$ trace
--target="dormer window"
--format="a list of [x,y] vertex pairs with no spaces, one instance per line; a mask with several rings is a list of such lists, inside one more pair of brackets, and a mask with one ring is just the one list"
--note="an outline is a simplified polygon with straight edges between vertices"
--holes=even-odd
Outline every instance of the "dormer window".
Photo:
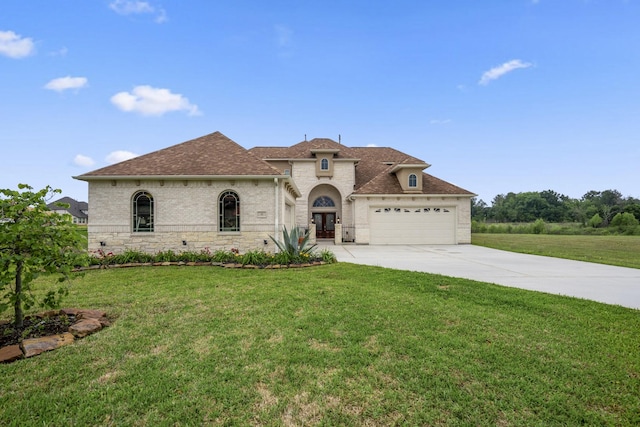
[[311,151],[312,155],[316,157],[316,164],[315,168],[317,177],[326,177],[330,178],[333,176],[334,168],[334,161],[340,149],[322,148],[312,149]]
[[416,188],[417,186],[417,178],[416,174],[410,174],[408,178],[408,187],[411,188]]

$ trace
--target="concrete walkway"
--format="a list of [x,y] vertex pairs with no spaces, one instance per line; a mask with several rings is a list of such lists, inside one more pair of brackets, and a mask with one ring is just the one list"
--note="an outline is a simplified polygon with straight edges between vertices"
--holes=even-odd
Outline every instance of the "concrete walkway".
[[321,243],[318,247],[330,249],[340,262],[379,266],[397,269],[433,273],[464,278],[507,286],[581,298],[632,308],[640,309],[640,269],[635,269],[515,253],[471,245],[409,245],[405,246],[327,245]]

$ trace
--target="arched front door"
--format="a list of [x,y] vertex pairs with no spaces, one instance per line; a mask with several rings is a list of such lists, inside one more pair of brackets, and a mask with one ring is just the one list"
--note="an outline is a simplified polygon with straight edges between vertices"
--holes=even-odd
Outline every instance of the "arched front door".
[[335,212],[317,212],[313,214],[314,222],[316,226],[316,238],[327,238],[333,239],[335,235],[335,222],[336,216]]
[[323,195],[315,199],[312,205],[312,217],[316,226],[316,238],[321,238],[333,239],[335,235],[336,207],[334,200],[330,196]]

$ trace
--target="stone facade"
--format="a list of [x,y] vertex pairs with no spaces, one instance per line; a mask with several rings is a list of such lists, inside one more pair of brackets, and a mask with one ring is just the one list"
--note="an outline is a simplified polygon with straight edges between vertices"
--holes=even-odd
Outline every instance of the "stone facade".
[[[88,227],[89,250],[118,253],[128,249],[154,253],[168,250],[179,251],[198,251],[208,248],[212,250],[238,248],[244,250],[259,248],[272,252],[275,248],[269,236],[278,236],[284,226],[293,227],[295,212],[295,200],[282,181],[276,182],[272,179],[249,179],[245,180],[123,180],[93,181],[89,183],[89,203],[92,220]],[[133,232],[132,197],[139,191],[146,191],[154,197],[154,232]],[[227,190],[236,191],[240,200],[240,232],[219,232],[219,196]]]
[[[333,161],[332,177],[316,175],[317,168],[316,163],[320,160],[310,161],[293,161],[291,170],[293,178],[302,195],[296,202],[296,224],[303,227],[309,227],[311,214],[314,210],[313,203],[318,197],[325,196],[330,197],[336,204],[336,209],[332,209],[344,224],[353,224],[353,215],[351,203],[346,198],[352,193],[355,183],[355,167],[353,161]],[[323,209],[315,209],[315,211],[323,212]]]

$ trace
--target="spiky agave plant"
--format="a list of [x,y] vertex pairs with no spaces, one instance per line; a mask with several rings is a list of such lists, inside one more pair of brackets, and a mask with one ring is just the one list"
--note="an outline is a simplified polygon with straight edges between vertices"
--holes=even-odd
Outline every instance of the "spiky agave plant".
[[281,241],[276,240],[272,235],[270,237],[276,245],[281,253],[286,253],[292,261],[300,258],[300,257],[305,255],[310,256],[317,244],[310,245],[309,242],[310,235],[308,232],[304,232],[297,227],[294,228],[289,232],[285,226],[283,230],[283,240]]

